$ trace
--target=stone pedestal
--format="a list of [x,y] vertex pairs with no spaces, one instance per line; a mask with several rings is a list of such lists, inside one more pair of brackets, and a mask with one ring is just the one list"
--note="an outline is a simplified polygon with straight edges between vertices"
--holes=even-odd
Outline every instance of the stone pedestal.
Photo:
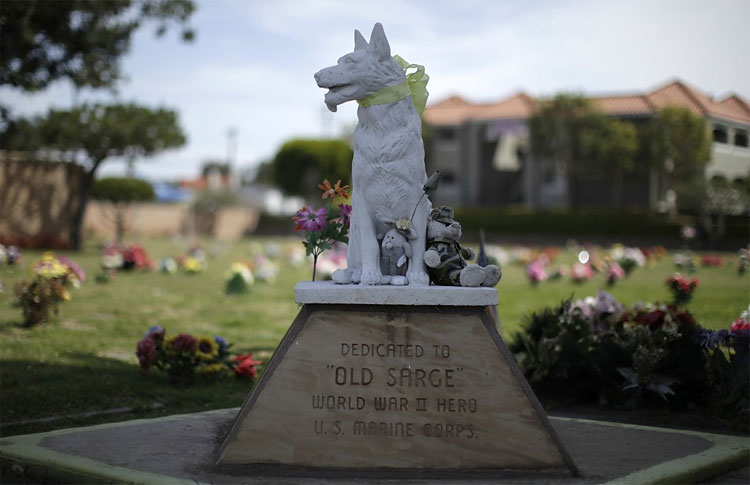
[[576,468],[496,330],[497,291],[493,288],[407,287],[363,287],[304,282],[295,287],[295,300],[303,306],[260,379],[245,402],[221,448],[218,463],[228,465],[269,464],[320,469],[380,470],[405,469],[425,471],[470,470],[565,470],[575,473]]

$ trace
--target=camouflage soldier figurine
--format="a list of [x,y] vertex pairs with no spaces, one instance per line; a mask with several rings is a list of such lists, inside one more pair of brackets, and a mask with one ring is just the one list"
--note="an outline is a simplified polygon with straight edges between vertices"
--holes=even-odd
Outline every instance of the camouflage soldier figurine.
[[424,259],[431,282],[437,285],[464,286],[468,287],[487,286],[496,286],[502,275],[500,269],[493,265],[482,267],[475,264],[467,264],[467,260],[473,259],[475,255],[471,249],[461,247],[458,241],[462,234],[460,224],[453,219],[454,215],[452,207],[442,206],[432,210],[427,229],[427,245]]

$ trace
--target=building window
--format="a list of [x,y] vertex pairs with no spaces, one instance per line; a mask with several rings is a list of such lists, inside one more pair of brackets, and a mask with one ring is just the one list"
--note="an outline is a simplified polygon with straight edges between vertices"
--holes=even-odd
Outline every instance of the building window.
[[748,132],[744,130],[739,130],[739,129],[735,131],[734,140],[734,145],[742,147],[748,147]]
[[455,175],[453,172],[449,171],[441,171],[441,182],[446,184],[450,184],[455,183],[456,179]]
[[713,138],[714,142],[721,143],[727,143],[728,140],[727,131],[725,127],[721,125],[715,125],[713,131]]
[[437,137],[442,141],[453,141],[456,137],[456,130],[451,128],[442,128],[437,130]]

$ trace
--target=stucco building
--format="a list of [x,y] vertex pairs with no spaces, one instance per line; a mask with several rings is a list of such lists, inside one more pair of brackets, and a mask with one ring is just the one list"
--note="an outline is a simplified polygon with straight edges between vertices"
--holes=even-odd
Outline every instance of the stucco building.
[[[548,161],[535,160],[530,155],[528,120],[537,108],[539,102],[525,93],[519,93],[494,103],[472,103],[458,96],[453,96],[430,105],[424,112],[424,119],[428,126],[426,145],[428,171],[440,170],[445,174],[436,200],[441,203],[472,206],[513,205],[540,208],[566,207],[574,202],[576,206],[603,207],[636,207],[657,210],[664,209],[668,198],[662,170],[650,169],[620,174],[618,198],[612,198],[615,175],[594,161],[585,163],[572,181],[560,167]],[[747,142],[750,129],[750,104],[735,94],[716,100],[678,79],[649,92],[590,97],[594,105],[607,115],[638,123],[650,120],[664,107],[673,105],[684,107],[707,120],[713,132],[711,160],[705,171],[706,178],[720,177],[731,183],[746,183],[750,174],[750,149]]]

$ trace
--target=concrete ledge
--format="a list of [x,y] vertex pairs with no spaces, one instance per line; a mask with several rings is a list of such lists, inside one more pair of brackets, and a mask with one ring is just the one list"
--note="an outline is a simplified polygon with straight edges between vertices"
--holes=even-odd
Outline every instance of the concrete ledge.
[[498,291],[494,288],[472,288],[445,286],[379,286],[339,285],[329,281],[318,282],[302,281],[295,286],[295,302],[299,304],[343,304],[366,305],[457,306],[496,306],[498,302]]

